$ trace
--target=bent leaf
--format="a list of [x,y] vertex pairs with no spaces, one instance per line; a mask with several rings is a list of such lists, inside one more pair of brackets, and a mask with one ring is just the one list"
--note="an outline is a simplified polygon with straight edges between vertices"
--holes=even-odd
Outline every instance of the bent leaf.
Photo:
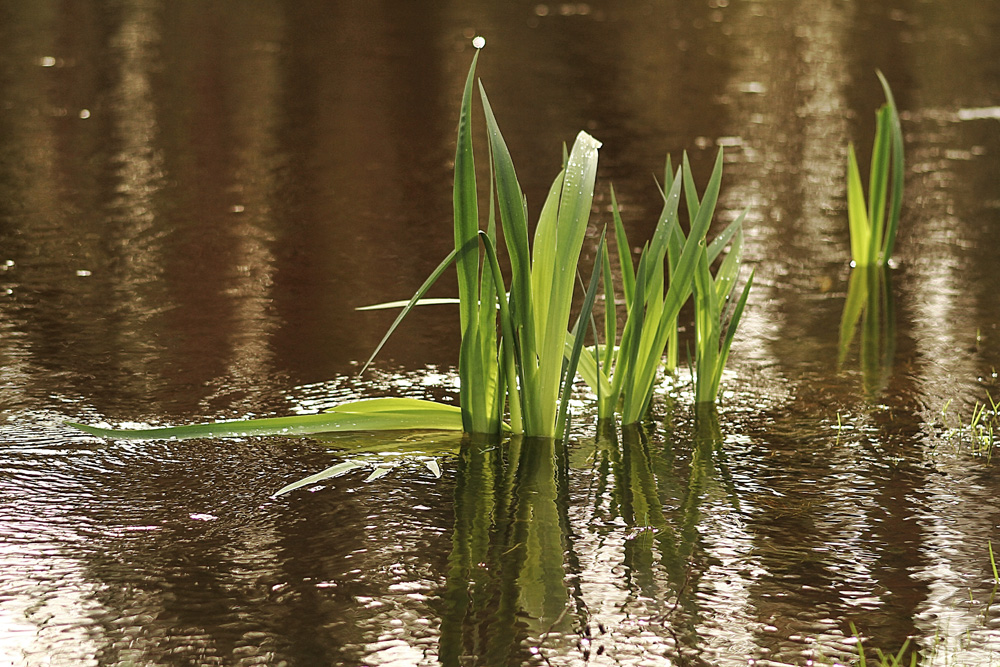
[[120,439],[184,439],[218,437],[236,437],[278,435],[298,436],[319,433],[352,431],[422,430],[462,431],[461,411],[458,407],[415,399],[397,398],[381,398],[342,404],[319,414],[208,423],[149,429],[110,429],[70,422],[66,424],[95,436]]
[[466,248],[459,247],[449,253],[439,264],[431,274],[418,289],[417,291],[405,305],[362,368],[358,375],[363,373],[371,364],[395,330],[410,311],[424,299],[424,295],[449,266],[457,260],[460,262]]
[[364,481],[366,482],[370,482],[380,478],[391,472],[392,469],[389,467],[381,466],[374,469]]

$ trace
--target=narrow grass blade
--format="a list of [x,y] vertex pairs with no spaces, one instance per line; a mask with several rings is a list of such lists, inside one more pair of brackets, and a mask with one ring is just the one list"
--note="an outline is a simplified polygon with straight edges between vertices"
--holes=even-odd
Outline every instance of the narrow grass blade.
[[428,298],[420,299],[415,302],[412,299],[388,302],[357,307],[354,309],[357,311],[371,311],[386,310],[406,307],[411,305],[416,306],[441,305],[452,305],[461,303],[458,298],[447,297],[443,298]]
[[601,255],[601,277],[604,288],[604,354],[599,356],[597,352],[599,343],[596,327],[594,332],[595,344],[595,357],[603,369],[605,376],[609,373],[614,361],[615,346],[617,334],[617,306],[615,298],[614,283],[610,259],[610,254],[607,250],[605,242],[605,250]]
[[[552,271],[555,264],[555,247],[558,241],[557,230],[559,215],[559,206],[565,175],[564,168],[553,181],[548,192],[540,213],[534,236],[531,277],[533,334],[529,337],[532,345],[540,344],[540,336],[544,330],[543,325],[544,319],[541,315],[549,312],[551,302],[553,298]],[[533,366],[537,366],[537,362],[531,361]],[[534,360],[525,355],[526,360]]]
[[872,242],[870,226],[867,215],[863,190],[853,144],[849,144],[848,151],[848,192],[847,190],[849,227],[852,257],[856,266],[868,265],[866,260],[869,256],[869,249]]
[[472,94],[474,86],[478,51],[471,64],[463,92],[457,137],[453,192],[455,248],[467,249],[456,257],[460,306],[460,323],[462,339],[459,356],[460,398],[464,428],[468,432],[491,433],[500,421],[494,400],[497,384],[497,363],[484,352],[485,345],[493,340],[493,327],[483,324],[480,288],[481,270],[478,234],[479,230],[478,196],[471,124]]
[[[405,302],[403,309],[397,316],[369,358],[362,367],[358,375],[364,373],[392,335],[409,312],[423,301],[423,297],[430,288],[444,272],[456,259],[461,253],[457,250],[452,250],[428,277],[409,301]],[[358,310],[371,309],[376,307],[366,307]]]
[[[536,401],[532,400],[537,365],[535,348],[536,344],[531,267],[532,261],[528,239],[527,213],[523,192],[520,187],[512,160],[484,88],[480,84],[480,96],[483,104],[491,153],[491,171],[496,187],[495,195],[499,205],[500,220],[511,265],[510,293],[506,305],[502,297],[500,315],[503,334],[503,352],[508,400],[512,427],[515,432],[531,432],[535,423]],[[490,269],[497,285],[503,285],[494,243],[484,241]]]
[[695,275],[694,291],[696,338],[695,375],[695,403],[709,403],[715,400],[713,385],[718,366],[719,350],[719,334],[721,313],[715,295],[715,289],[707,258],[707,254],[703,249]]
[[[478,197],[472,137],[471,118],[472,92],[478,55],[478,50],[472,61],[467,77],[461,102],[456,150],[453,191],[455,248],[468,248],[471,240],[478,249],[477,234],[479,230]],[[477,290],[479,275],[479,254],[469,252],[457,257],[459,296],[462,303],[460,321],[463,334],[471,319],[476,317],[478,297]]]
[[624,227],[613,187],[611,187],[610,192],[618,257],[622,275],[623,292],[626,303],[632,303],[634,291],[635,271],[631,253],[631,248]]
[[601,236],[598,247],[598,256],[593,269],[590,283],[585,295],[581,310],[572,334],[574,338],[573,346],[564,370],[563,383],[557,416],[557,429],[555,435],[556,439],[561,439],[564,435],[568,422],[568,404],[573,388],[573,384],[584,343],[584,331],[586,324],[590,319],[596,299],[603,261],[606,253],[606,229]]
[[[742,260],[743,238],[742,230],[738,229],[729,251],[717,271],[714,281],[716,299],[721,303],[728,297],[738,277]],[[706,251],[706,259],[711,263],[711,259]]]
[[[501,297],[498,301],[503,344],[504,365],[507,376],[506,383],[510,397],[508,402],[511,413],[511,423],[514,433],[522,433],[524,428],[523,419],[524,407],[521,398],[522,392],[526,382],[524,364],[518,360],[518,340],[515,334],[515,323],[508,303]],[[502,281],[502,275],[495,249],[491,239],[481,232],[480,237],[483,243],[488,267],[497,282]]]
[[741,231],[742,224],[750,210],[748,206],[738,217],[734,220],[717,236],[712,241],[708,246],[708,259],[710,263],[713,263],[721,253],[736,233]]
[[570,152],[564,175],[556,226],[556,250],[553,265],[539,265],[537,261],[532,268],[533,279],[539,270],[551,276],[551,296],[547,312],[535,309],[538,344],[539,373],[537,393],[540,411],[538,432],[528,434],[552,437],[556,432],[564,348],[574,293],[576,271],[592,205],[600,142],[584,132],[579,132]]
[[889,125],[892,138],[892,171],[890,191],[888,221],[886,227],[881,260],[882,264],[888,263],[893,251],[901,210],[904,188],[905,160],[904,155],[903,136],[897,107],[890,86],[881,71],[876,71],[884,92],[889,110]]
[[682,180],[679,176],[672,180],[672,185],[664,196],[664,204],[659,215],[658,220],[649,244],[649,251],[654,261],[662,262],[664,257],[669,257],[671,274],[672,275],[675,262],[679,261],[682,247],[686,240],[678,220],[678,213],[682,188]]
[[746,305],[753,282],[755,271],[751,271],[750,275],[732,312],[722,344],[713,380],[714,389],[713,394],[717,396],[721,381],[722,374],[728,361],[733,340]]
[[885,220],[885,207],[889,177],[889,167],[891,143],[891,134],[889,130],[889,109],[884,104],[876,114],[876,131],[873,147],[869,179],[868,204],[868,217],[871,241],[868,251],[867,264],[875,264],[882,249],[883,235]]
[[527,218],[524,206],[524,196],[518,181],[510,153],[503,138],[484,89],[480,82],[480,92],[485,114],[495,173],[496,191],[506,247],[511,261],[512,282],[511,286],[512,298],[528,312],[532,294],[530,281],[531,263],[531,256],[529,247]]
[[[593,354],[581,354],[577,371],[591,389],[603,399],[608,398],[613,392],[612,387],[609,382],[604,366],[599,366]],[[572,334],[567,336],[565,353],[567,360],[571,357],[576,341],[576,336]],[[599,355],[604,346],[599,346],[597,354]]]
[[682,159],[682,175],[684,186],[684,193],[690,219],[694,220],[698,214],[700,207],[700,200],[697,193],[697,189],[694,181],[693,174],[686,150]]

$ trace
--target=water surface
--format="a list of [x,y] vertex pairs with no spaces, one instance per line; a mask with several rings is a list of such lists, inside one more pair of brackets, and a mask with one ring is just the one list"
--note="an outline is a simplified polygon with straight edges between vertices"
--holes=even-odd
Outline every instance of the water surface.
[[[995,290],[1000,226],[1000,17],[992,0],[843,2],[838,0],[734,0],[566,3],[167,2],[0,2],[0,665],[826,664],[850,662],[856,654],[852,622],[870,646],[896,651],[908,637],[924,664],[993,665],[1000,643],[988,544],[1000,545],[1000,475],[969,429],[977,405],[999,397],[1000,303]],[[416,433],[392,443],[376,436],[176,442],[103,442],[71,431],[61,421],[161,424],[308,411],[356,398],[399,394],[456,402],[457,315],[446,307],[415,312],[364,377],[356,374],[393,317],[357,306],[407,297],[449,250],[452,164],[458,101],[476,33],[488,38],[478,69],[511,150],[533,217],[561,163],[561,146],[583,128],[603,142],[588,258],[610,217],[608,187],[613,182],[631,238],[641,244],[655,225],[665,155],[687,152],[702,184],[720,145],[727,155],[719,224],[748,207],[746,258],[757,274],[717,412],[694,410],[685,372],[662,385],[650,421],[637,429],[598,428],[584,396],[566,449],[529,441],[487,443]],[[839,330],[851,280],[844,189],[847,141],[866,159],[881,95],[876,68],[890,80],[900,107],[907,150],[907,191],[894,269],[872,279],[866,320],[845,348]],[[366,468],[277,499],[280,486],[347,459]],[[391,475],[365,483],[375,466],[393,466]],[[433,294],[453,294],[449,278]]]

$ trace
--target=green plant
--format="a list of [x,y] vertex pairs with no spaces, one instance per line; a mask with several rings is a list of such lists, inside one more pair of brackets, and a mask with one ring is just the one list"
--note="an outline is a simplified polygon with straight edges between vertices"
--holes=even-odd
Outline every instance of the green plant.
[[239,436],[296,435],[350,431],[430,430],[462,431],[461,413],[458,407],[409,398],[380,398],[341,404],[317,414],[197,424],[182,426],[145,429],[111,429],[71,422],[66,424],[96,436],[123,439],[182,439]]
[[[709,267],[714,259],[708,249],[702,245],[694,280],[696,343],[695,368],[695,403],[715,403],[720,386],[722,374],[753,282],[754,272],[752,271],[738,299],[733,304],[729,299],[741,268],[743,238],[741,224],[746,214],[745,210],[730,227],[734,234],[731,247],[714,278]],[[688,207],[693,215],[709,203],[698,201],[697,192],[690,176],[690,169],[685,169],[687,201]]]
[[903,194],[904,162],[903,140],[900,122],[892,91],[880,70],[877,74],[887,101],[877,112],[876,129],[870,168],[867,207],[853,144],[849,144],[847,188],[848,210],[853,266],[886,265],[892,254],[899,220]]
[[[613,189],[610,193],[627,316],[618,346],[614,344],[617,328],[610,262],[605,260],[602,267],[606,302],[604,326],[605,345],[591,347],[581,360],[580,373],[599,397],[599,418],[608,419],[618,411],[624,424],[636,423],[647,414],[658,372],[671,339],[676,340],[678,312],[699,284],[710,286],[717,296],[710,299],[703,289],[696,301],[696,311],[705,321],[701,330],[705,337],[699,369],[706,382],[720,375],[746,298],[748,285],[734,311],[721,348],[718,333],[713,347],[707,342],[712,334],[706,325],[713,314],[718,321],[739,267],[742,238],[740,230],[745,213],[727,226],[707,247],[705,237],[713,217],[721,185],[723,152],[720,148],[703,199],[699,200],[686,154],[682,166],[673,177],[669,176],[670,159],[663,207],[651,240],[643,249],[637,266],[633,264],[629,244]],[[716,280],[705,273],[732,238],[736,240]],[[685,193],[691,221],[688,236],[684,235],[677,217],[682,188]]]
[[974,453],[986,457],[988,462],[991,458],[995,441],[994,428],[1000,414],[1000,404],[987,392],[990,410],[987,412],[987,404],[976,402],[970,422],[969,429]]
[[[561,437],[569,394],[583,339],[574,339],[575,355],[571,353],[566,364],[563,359],[576,281],[576,271],[590,214],[600,143],[584,132],[579,133],[562,171],[555,180],[542,207],[530,252],[525,200],[517,179],[513,164],[485,93],[481,90],[486,117],[500,213],[512,273],[508,300],[500,299],[500,314],[512,430],[534,437]],[[501,280],[492,237],[481,235],[496,281]],[[586,321],[593,304],[596,282],[592,279],[579,321]]]
[[[878,648],[875,649],[879,667],[915,667],[918,663],[918,654],[917,650],[911,650],[909,654],[910,659],[906,662],[904,659],[910,647],[911,640],[908,637],[903,643],[897,653],[887,653]],[[853,635],[856,640],[859,667],[867,667],[867,659],[865,651],[863,639],[858,632],[853,622],[851,622],[850,627]]]

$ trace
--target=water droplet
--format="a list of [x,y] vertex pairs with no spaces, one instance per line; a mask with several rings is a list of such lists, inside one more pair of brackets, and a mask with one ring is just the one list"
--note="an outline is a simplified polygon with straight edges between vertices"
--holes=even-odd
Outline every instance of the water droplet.
[[475,36],[472,41],[474,48],[478,49],[482,49],[485,45],[486,42],[484,37],[480,36]]

